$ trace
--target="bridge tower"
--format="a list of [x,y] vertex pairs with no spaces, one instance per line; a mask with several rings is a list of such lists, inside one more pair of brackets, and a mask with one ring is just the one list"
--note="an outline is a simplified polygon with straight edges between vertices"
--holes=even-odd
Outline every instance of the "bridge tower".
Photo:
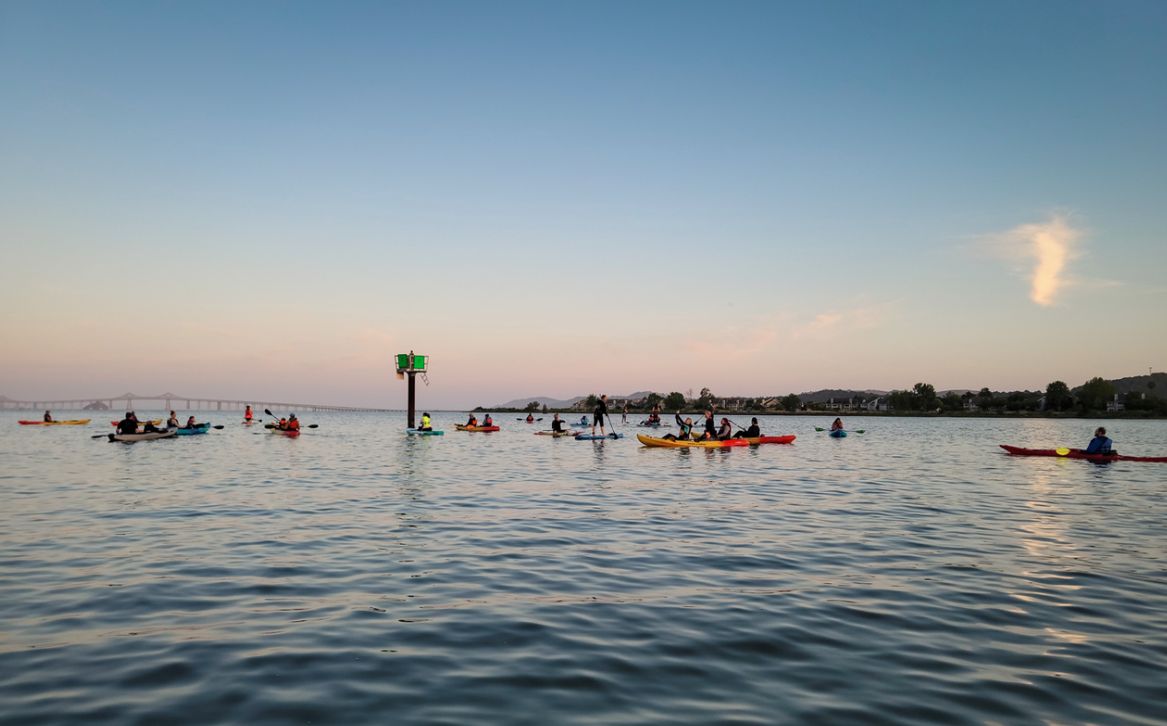
[[411,350],[409,354],[396,354],[396,372],[399,379],[408,377],[408,395],[407,416],[408,428],[416,428],[415,415],[415,377],[419,372],[428,386],[428,379],[426,372],[428,361],[428,356],[422,355],[416,355]]

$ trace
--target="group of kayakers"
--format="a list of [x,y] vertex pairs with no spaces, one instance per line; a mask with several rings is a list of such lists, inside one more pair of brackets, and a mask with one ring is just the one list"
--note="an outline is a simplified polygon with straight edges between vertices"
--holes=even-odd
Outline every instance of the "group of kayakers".
[[469,428],[480,427],[488,427],[494,425],[493,419],[489,413],[485,414],[482,422],[480,425],[477,418],[473,413],[470,413],[465,427]]
[[689,417],[682,419],[679,411],[675,413],[674,418],[679,431],[679,434],[667,434],[661,438],[676,441],[701,441],[724,440],[746,438],[756,438],[761,436],[760,426],[757,417],[752,417],[750,426],[744,429],[740,428],[735,432],[734,423],[726,417],[722,417],[719,426],[711,409],[705,409],[703,427],[700,433],[694,433],[695,425],[693,419]]
[[198,427],[199,425],[194,416],[190,416],[185,425],[180,424],[176,412],[172,410],[166,423],[165,429],[160,429],[150,420],[143,422],[139,420],[134,411],[127,411],[125,416],[117,425],[117,434],[133,434],[141,432],[150,433],[171,429],[189,429]]

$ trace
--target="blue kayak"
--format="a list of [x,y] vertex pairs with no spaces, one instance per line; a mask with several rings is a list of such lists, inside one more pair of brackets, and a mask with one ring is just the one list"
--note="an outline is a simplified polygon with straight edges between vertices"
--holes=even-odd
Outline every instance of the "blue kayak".
[[175,433],[180,436],[189,435],[205,434],[209,431],[211,424],[208,422],[197,424],[192,427],[182,427],[175,429]]
[[431,430],[425,431],[414,428],[407,428],[407,434],[413,436],[440,436],[444,435],[444,431],[440,430]]
[[839,430],[834,430],[829,432],[829,436],[836,438],[843,438],[847,436],[847,432],[841,429]]
[[577,440],[590,440],[619,439],[624,437],[624,434],[620,433],[613,433],[604,435],[594,434],[587,434],[581,433],[573,437]]

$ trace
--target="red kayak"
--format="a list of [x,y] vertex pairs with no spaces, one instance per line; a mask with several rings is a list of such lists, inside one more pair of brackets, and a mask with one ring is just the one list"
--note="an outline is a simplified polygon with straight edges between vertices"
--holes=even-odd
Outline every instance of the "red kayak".
[[1098,454],[1088,454],[1080,449],[1030,449],[1006,445],[1000,445],[1009,455],[1051,457],[1088,460],[1097,463],[1106,463],[1116,461],[1123,461],[1167,463],[1167,457],[1150,457],[1132,456],[1117,454],[1108,455]]

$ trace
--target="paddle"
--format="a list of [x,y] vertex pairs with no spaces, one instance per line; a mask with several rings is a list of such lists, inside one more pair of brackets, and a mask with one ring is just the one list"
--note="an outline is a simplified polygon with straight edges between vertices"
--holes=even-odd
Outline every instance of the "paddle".
[[611,425],[612,433],[609,435],[614,439],[619,439],[618,433],[615,426],[610,414],[606,414],[610,427]]

